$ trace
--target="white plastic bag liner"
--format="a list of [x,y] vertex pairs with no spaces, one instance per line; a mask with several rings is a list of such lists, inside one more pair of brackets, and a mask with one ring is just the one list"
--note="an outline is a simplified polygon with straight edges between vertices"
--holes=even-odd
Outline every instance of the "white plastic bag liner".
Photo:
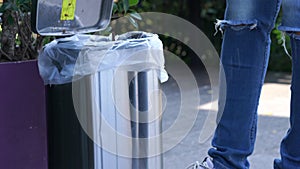
[[54,40],[43,48],[38,59],[39,70],[45,84],[63,84],[72,82],[82,78],[83,77],[103,70],[112,69],[122,69],[130,71],[138,71],[157,70],[161,82],[164,82],[168,80],[168,76],[164,68],[164,64],[163,47],[162,43],[156,34],[141,32],[129,32],[116,37],[114,42],[111,37],[91,35],[75,35],[71,37]]

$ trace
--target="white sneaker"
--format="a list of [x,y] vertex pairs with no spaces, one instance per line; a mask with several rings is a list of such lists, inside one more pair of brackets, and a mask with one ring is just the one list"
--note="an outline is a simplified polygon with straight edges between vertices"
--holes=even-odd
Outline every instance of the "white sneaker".
[[207,157],[203,160],[203,162],[201,163],[197,161],[196,162],[189,165],[186,169],[214,169],[213,163],[211,158]]

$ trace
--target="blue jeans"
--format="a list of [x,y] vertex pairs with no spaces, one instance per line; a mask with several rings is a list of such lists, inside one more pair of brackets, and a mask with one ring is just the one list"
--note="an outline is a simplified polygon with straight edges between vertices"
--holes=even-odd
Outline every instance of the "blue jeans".
[[281,6],[283,11],[282,25],[278,28],[291,36],[292,52],[293,75],[291,89],[292,94],[291,99],[291,113],[290,120],[291,126],[281,144],[281,159],[274,160],[274,169],[300,169],[300,35],[295,34],[295,32],[300,32],[300,0],[227,0],[227,4],[225,18],[217,23],[224,31],[221,59],[224,69],[225,77],[221,77],[221,80],[226,80],[226,83],[221,83],[219,90],[226,89],[226,97],[224,100],[220,99],[219,102],[224,104],[219,121],[212,143],[213,148],[210,149],[208,153],[212,158],[216,169],[248,169],[250,165],[247,158],[253,152],[256,135],[257,121],[257,109],[261,90],[266,72],[269,57],[270,45],[271,41],[270,36],[271,31],[274,27],[277,16]]

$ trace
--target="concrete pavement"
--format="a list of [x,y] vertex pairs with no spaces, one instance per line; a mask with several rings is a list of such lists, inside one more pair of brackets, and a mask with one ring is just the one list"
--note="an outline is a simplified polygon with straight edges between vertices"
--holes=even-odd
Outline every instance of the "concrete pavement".
[[[257,139],[254,154],[250,157],[251,167],[253,169],[272,169],[273,159],[279,157],[279,147],[281,139],[285,134],[289,126],[289,115],[290,81],[291,77],[290,74],[269,72],[267,76],[262,92],[260,104],[258,110],[259,115],[258,124]],[[164,153],[164,169],[184,169],[189,164],[197,160],[200,161],[207,155],[207,151],[210,147],[211,137],[202,143],[199,142],[199,138],[208,114],[209,105],[211,104],[210,95],[211,91],[208,83],[204,79],[204,83],[199,82],[199,90],[201,98],[201,103],[198,108],[198,115],[194,124],[191,130],[175,147]],[[178,116],[178,110],[180,107],[180,92],[175,81],[171,78],[167,83],[163,84],[163,89],[167,103],[166,109],[163,116],[163,129],[166,130],[171,127]],[[192,88],[190,92],[196,92],[198,91]],[[213,129],[211,128],[209,132],[213,133]],[[214,110],[210,113],[216,113]],[[182,126],[189,125],[188,123]],[[217,102],[213,100],[212,102]]]

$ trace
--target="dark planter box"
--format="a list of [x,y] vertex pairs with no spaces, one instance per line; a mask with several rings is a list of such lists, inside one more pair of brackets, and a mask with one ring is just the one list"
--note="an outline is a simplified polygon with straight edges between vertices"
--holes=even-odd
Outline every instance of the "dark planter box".
[[2,63],[0,65],[0,144],[0,168],[7,169],[47,169],[47,132],[46,125],[45,90],[42,80],[39,75],[36,61],[28,61],[26,62]]

